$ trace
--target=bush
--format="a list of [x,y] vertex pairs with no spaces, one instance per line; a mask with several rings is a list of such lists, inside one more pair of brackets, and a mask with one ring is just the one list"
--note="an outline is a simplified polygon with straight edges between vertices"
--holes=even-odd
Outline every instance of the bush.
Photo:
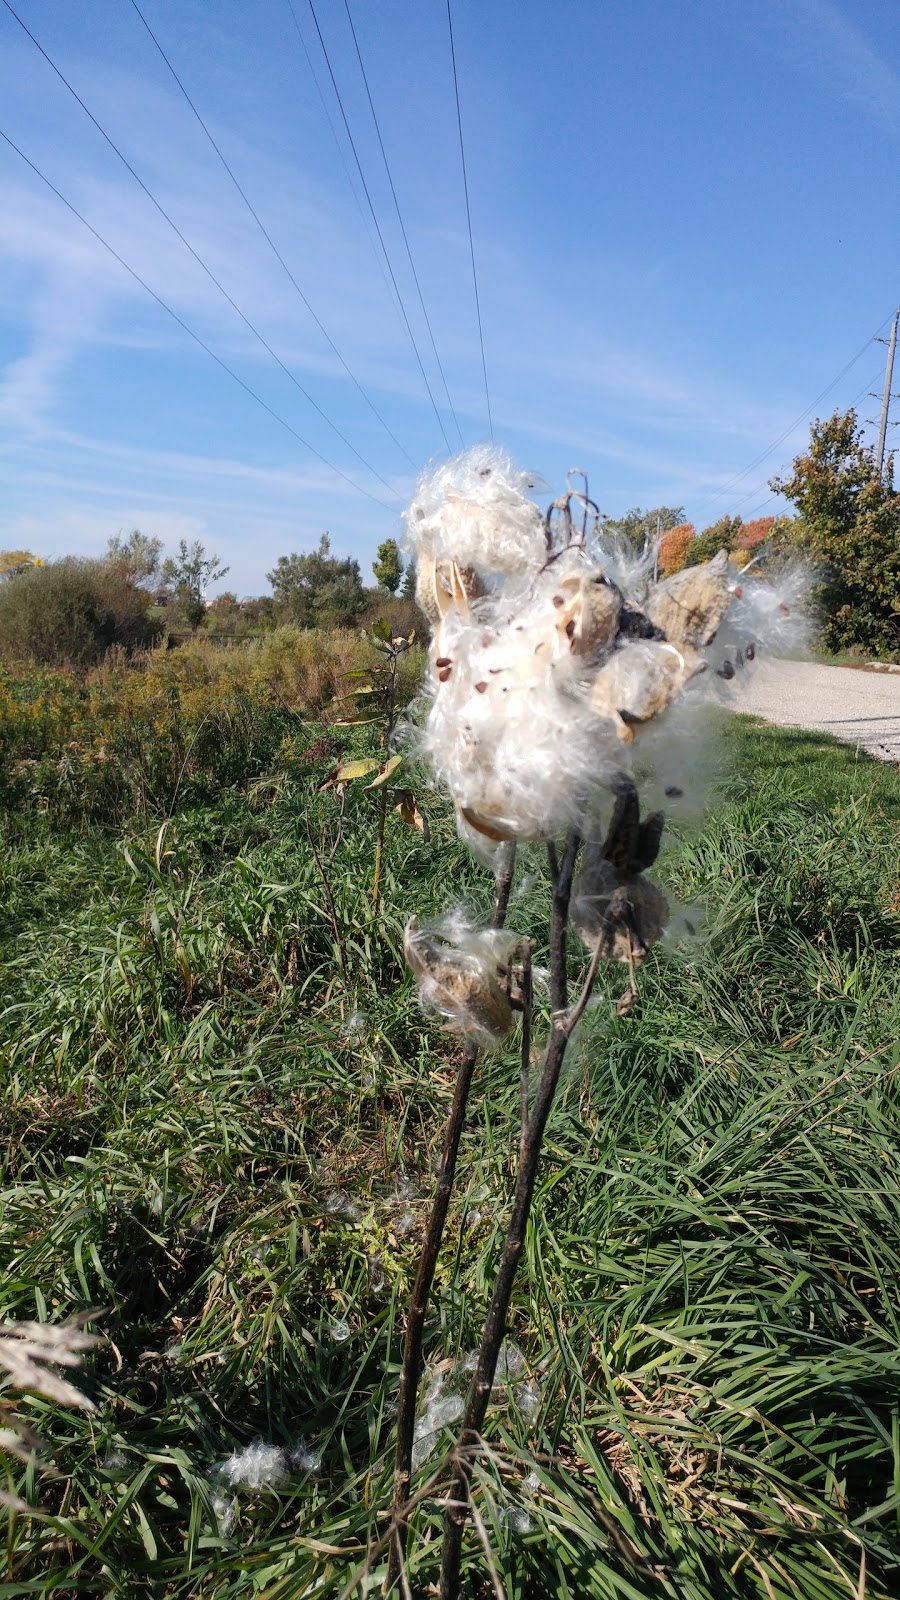
[[809,450],[795,459],[790,476],[774,478],[769,486],[794,503],[800,517],[787,528],[796,548],[816,565],[821,578],[817,597],[824,615],[823,642],[832,650],[861,650],[889,656],[900,656],[900,495],[893,489],[893,457],[889,457],[880,475],[872,446],[864,444],[854,409],[812,423]]
[[[9,813],[24,807],[73,826],[134,813],[144,817],[167,813],[176,799],[206,804],[227,788],[254,781],[287,743],[306,736],[306,723],[322,720],[327,724],[355,715],[354,677],[379,660],[370,642],[353,632],[297,629],[283,626],[253,640],[222,646],[200,633],[177,649],[129,656],[123,649],[111,649],[99,664],[77,674],[12,664],[0,671],[0,803]],[[402,656],[399,689],[401,704],[413,698],[421,673],[423,652],[414,648]]]
[[27,569],[0,589],[0,656],[8,660],[27,660],[40,665],[83,670],[99,661],[112,646],[120,646],[128,651],[149,646],[157,640],[161,627],[159,619],[148,616],[148,596],[125,573],[102,563],[69,559]]

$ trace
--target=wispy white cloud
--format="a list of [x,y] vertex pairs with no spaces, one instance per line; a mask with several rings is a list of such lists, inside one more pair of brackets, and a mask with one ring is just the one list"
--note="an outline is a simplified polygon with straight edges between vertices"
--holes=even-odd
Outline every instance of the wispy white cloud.
[[828,92],[865,111],[894,134],[900,129],[900,76],[873,40],[869,39],[848,7],[833,0],[780,0],[774,5],[765,0],[748,5],[742,0],[733,9],[743,28],[752,33],[756,43],[769,44],[793,70],[800,69],[821,82]]

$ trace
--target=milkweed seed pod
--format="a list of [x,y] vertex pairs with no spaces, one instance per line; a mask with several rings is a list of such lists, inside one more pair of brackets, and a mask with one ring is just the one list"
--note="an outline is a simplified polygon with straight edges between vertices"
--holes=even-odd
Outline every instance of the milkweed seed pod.
[[681,571],[651,590],[644,607],[649,618],[662,632],[668,642],[679,647],[686,645],[699,648],[712,643],[732,600],[732,584],[729,577],[728,554],[723,548],[711,561]]
[[574,655],[592,658],[600,657],[611,648],[617,636],[624,599],[617,587],[601,570],[591,569],[585,572],[566,575],[560,581],[558,594],[553,595],[553,604],[560,608],[556,626]]
[[460,605],[483,594],[485,589],[473,568],[462,568],[448,557],[436,557],[429,552],[423,552],[416,564],[416,600],[435,630],[452,605]]
[[434,924],[430,931],[422,928],[415,917],[411,918],[404,933],[404,956],[416,979],[421,1007],[443,1018],[448,1031],[463,1035],[487,1049],[500,1043],[513,1024],[512,959],[518,936],[503,930],[477,929],[458,911]]
[[548,572],[513,591],[511,587],[470,604],[467,616],[458,605],[446,613],[440,628],[440,655],[436,655],[431,680],[432,704],[421,738],[422,751],[449,790],[459,816],[487,842],[552,838],[567,821],[577,822],[585,797],[603,783],[603,747],[615,745],[612,729],[589,703],[587,666],[573,656],[570,638],[558,630],[557,579]]
[[630,780],[620,779],[612,818],[604,842],[591,841],[586,845],[572,892],[572,920],[580,937],[590,949],[599,949],[603,959],[627,962],[631,968],[642,964],[665,930],[669,908],[664,894],[642,874],[657,858],[664,825],[663,813],[656,812],[641,821],[637,791]]
[[646,722],[664,712],[689,681],[705,669],[706,663],[700,653],[688,646],[680,648],[660,640],[636,640],[616,649],[594,677],[590,693],[592,708],[611,721],[620,740],[628,744],[634,739],[636,725]]
[[422,476],[405,519],[407,540],[419,565],[426,556],[438,560],[444,555],[481,574],[514,575],[539,568],[547,555],[541,512],[525,491],[534,486],[534,478],[516,469],[503,450],[479,445]]
[[584,867],[577,897],[573,902],[573,924],[585,944],[591,949],[599,949],[603,960],[615,960],[634,966],[642,965],[653,945],[662,937],[668,920],[669,908],[666,898],[652,882],[639,876],[620,884],[608,862],[596,861],[591,871]]

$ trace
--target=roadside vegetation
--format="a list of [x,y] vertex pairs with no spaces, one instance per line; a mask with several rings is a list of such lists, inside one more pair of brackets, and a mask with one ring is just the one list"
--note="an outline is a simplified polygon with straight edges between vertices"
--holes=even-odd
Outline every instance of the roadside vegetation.
[[[456,1045],[420,1015],[401,953],[403,924],[464,896],[484,910],[493,884],[459,846],[445,805],[411,774],[428,837],[387,806],[378,913],[370,896],[379,798],[357,784],[321,789],[342,762],[379,756],[374,729],[341,726],[338,705],[372,658],[359,636],[282,631],[237,652],[199,644],[69,681],[49,673],[6,673],[2,908],[2,1316],[60,1319],[95,1306],[108,1339],[79,1377],[98,1410],[72,1413],[39,1398],[20,1402],[53,1472],[8,1462],[6,1487],[34,1510],[9,1513],[0,1595],[340,1596],[384,1532],[403,1318],[456,1063]],[[897,1122],[900,775],[828,742],[733,721],[710,820],[670,841],[661,872],[698,932],[691,956],[653,955],[642,973],[640,1010],[617,1020],[612,983],[586,1017],[553,1113],[504,1367],[486,1425],[491,1447],[475,1495],[497,1579],[510,1596],[885,1597],[897,1593],[900,1551],[900,1354],[894,1288],[900,1268],[900,1139]],[[480,1063],[426,1344],[428,1369],[414,1487],[423,1489],[447,1442],[500,1244],[520,1122],[515,1050]],[[412,1586],[433,1582],[441,1513],[423,1491],[410,1548]],[[511,927],[544,925],[546,885],[524,852],[510,904]],[[497,1592],[476,1537],[466,1549],[472,1594]],[[546,1001],[537,996],[535,1039],[547,1028]]]
[[[268,597],[205,596],[228,570],[196,541],[165,559],[160,542],[135,530],[95,562],[0,556],[0,1321],[73,1322],[90,1411],[0,1382],[0,1413],[42,1440],[39,1460],[0,1455],[0,1595],[335,1598],[379,1590],[384,1579],[400,1363],[408,1301],[462,1046],[423,1018],[403,956],[403,928],[463,901],[484,921],[495,883],[458,842],[450,807],[390,737],[417,690],[425,625],[394,539],[378,548],[374,589],[328,543],[276,563]],[[832,742],[711,712],[719,768],[705,822],[667,828],[659,872],[681,937],[646,960],[636,1008],[617,1016],[617,976],[604,977],[578,1028],[555,1104],[473,1491],[477,1526],[467,1534],[465,1578],[471,1597],[695,1600],[886,1600],[900,1590],[900,1125],[900,877],[900,772]],[[782,487],[802,515],[693,529],[679,507],[629,513],[611,530],[638,550],[661,529],[660,570],[674,573],[728,547],[739,565],[814,561],[825,648],[898,654],[900,496],[875,471],[850,414],[813,425],[811,446]],[[425,1333],[426,1372],[415,1436],[409,1584],[419,1594],[436,1580],[443,1509],[431,1478],[453,1441],[504,1236],[520,1131],[519,1064],[514,1044],[479,1061]],[[506,925],[521,936],[547,926],[548,892],[539,850],[520,847]],[[534,1061],[549,1027],[549,1001],[536,983]]]

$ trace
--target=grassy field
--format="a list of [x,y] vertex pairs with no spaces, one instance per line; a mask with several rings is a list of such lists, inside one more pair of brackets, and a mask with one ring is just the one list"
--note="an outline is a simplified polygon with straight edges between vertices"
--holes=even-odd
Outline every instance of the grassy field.
[[[9,1464],[7,1484],[36,1508],[32,1517],[7,1512],[0,1595],[340,1597],[385,1525],[403,1314],[454,1071],[455,1044],[420,1016],[399,950],[404,921],[464,897],[486,907],[492,884],[460,847],[440,798],[419,794],[433,833],[427,844],[390,811],[383,906],[374,923],[369,899],[376,809],[371,795],[349,791],[341,834],[335,795],[316,791],[339,749],[361,750],[362,735],[306,724],[286,700],[231,739],[200,741],[155,771],[154,788],[68,787],[51,776],[67,758],[59,734],[39,753],[11,752],[2,840],[0,1314],[57,1318],[98,1305],[109,1341],[83,1375],[98,1410],[86,1416],[24,1398],[23,1410],[44,1437],[56,1476]],[[900,1592],[900,997],[900,772],[818,739],[735,721],[726,728],[724,769],[704,828],[669,839],[660,874],[704,929],[692,952],[663,953],[643,970],[640,1011],[617,1021],[610,980],[583,1022],[554,1112],[512,1320],[506,1379],[496,1392],[476,1495],[497,1575],[473,1532],[466,1554],[470,1595],[625,1597],[887,1597]],[[427,1340],[432,1433],[421,1441],[420,1486],[439,1465],[481,1318],[502,1234],[519,1119],[515,1043],[480,1066]],[[538,854],[520,863],[509,922],[540,935],[548,902]],[[434,1579],[441,1513],[426,1492],[415,1519],[410,1578],[418,1593]]]

